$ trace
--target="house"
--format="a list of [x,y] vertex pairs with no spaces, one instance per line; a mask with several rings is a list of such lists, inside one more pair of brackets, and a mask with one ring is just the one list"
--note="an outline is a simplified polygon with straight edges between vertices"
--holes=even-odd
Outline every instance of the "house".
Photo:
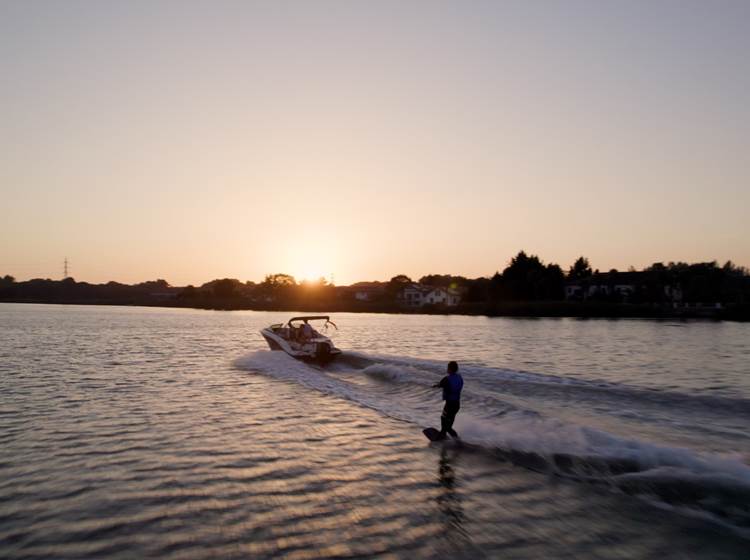
[[584,283],[580,281],[576,281],[565,284],[565,300],[582,300],[584,292]]
[[418,284],[411,284],[403,288],[399,295],[399,299],[406,307],[422,307],[425,305],[440,305],[453,307],[459,304],[461,300],[461,294],[457,291],[449,288],[435,287]]
[[638,288],[642,286],[644,282],[643,273],[634,271],[624,272],[611,271],[607,273],[596,273],[589,277],[569,282],[565,286],[565,296],[566,300],[613,299],[625,302],[630,300]]
[[683,297],[682,287],[678,284],[674,285],[668,285],[663,286],[665,296],[668,302],[672,303],[674,307],[678,307],[682,303]]
[[355,300],[367,302],[379,300],[384,296],[386,284],[379,282],[360,282],[349,286],[349,292],[352,293]]
[[403,304],[409,307],[422,307],[425,293],[425,287],[418,284],[410,284],[402,289],[398,296]]
[[460,302],[461,296],[457,291],[446,288],[442,288],[438,287],[431,290],[425,294],[423,301],[427,304],[434,304],[450,306],[455,306]]

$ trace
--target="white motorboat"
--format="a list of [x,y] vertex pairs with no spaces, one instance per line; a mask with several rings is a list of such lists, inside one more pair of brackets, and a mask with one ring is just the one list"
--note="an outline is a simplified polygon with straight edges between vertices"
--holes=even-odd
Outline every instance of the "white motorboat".
[[334,359],[341,354],[341,350],[335,347],[331,339],[312,327],[311,321],[323,321],[321,328],[326,331],[330,325],[337,330],[336,325],[331,321],[329,316],[302,316],[291,318],[286,324],[280,323],[274,324],[259,331],[268,344],[271,350],[281,350],[293,357],[300,360],[316,362],[323,365]]

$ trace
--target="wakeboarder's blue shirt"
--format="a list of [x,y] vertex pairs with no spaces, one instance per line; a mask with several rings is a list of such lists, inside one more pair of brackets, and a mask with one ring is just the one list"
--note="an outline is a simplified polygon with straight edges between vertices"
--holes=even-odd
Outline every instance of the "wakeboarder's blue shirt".
[[450,402],[456,402],[460,401],[460,397],[463,384],[463,380],[460,374],[454,373],[446,376],[440,381],[439,385],[443,390],[443,400]]

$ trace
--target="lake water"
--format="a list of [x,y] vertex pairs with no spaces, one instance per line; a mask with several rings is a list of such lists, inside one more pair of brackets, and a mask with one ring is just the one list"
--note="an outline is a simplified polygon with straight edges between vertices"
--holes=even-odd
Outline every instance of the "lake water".
[[[337,314],[336,343],[346,354],[325,368],[309,366],[267,349],[257,330],[291,314],[131,308],[0,304],[0,558],[345,558],[361,556],[483,558],[750,558],[750,324],[624,320],[518,319],[447,316]],[[459,361],[466,386],[456,426],[465,443],[430,444],[420,432],[423,427],[440,424],[441,394],[430,386],[440,379],[450,358]]]

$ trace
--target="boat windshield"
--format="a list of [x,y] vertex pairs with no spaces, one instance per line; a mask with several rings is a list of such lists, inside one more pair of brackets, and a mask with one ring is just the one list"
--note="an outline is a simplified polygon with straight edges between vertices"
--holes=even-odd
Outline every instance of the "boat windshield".
[[290,332],[294,333],[303,327],[304,324],[309,324],[313,329],[313,337],[321,335],[329,337],[336,331],[338,330],[336,324],[330,320],[330,316],[306,316],[304,317],[294,317],[288,321],[288,325]]

